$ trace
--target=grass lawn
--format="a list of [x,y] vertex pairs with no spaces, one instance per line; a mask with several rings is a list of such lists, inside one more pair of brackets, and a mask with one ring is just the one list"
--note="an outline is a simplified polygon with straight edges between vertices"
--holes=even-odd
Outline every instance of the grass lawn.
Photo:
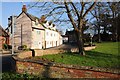
[[120,42],[103,42],[101,43],[96,43],[97,46],[96,49],[90,51],[86,51],[86,56],[82,56],[78,54],[72,53],[55,54],[53,55],[45,55],[41,57],[34,57],[37,58],[44,58],[49,60],[53,60],[58,63],[69,64],[84,66],[90,66],[97,67],[112,68],[116,68],[116,69],[120,68],[119,63],[120,65],[120,60],[117,59],[120,57],[120,54],[118,52],[118,44],[120,44]]

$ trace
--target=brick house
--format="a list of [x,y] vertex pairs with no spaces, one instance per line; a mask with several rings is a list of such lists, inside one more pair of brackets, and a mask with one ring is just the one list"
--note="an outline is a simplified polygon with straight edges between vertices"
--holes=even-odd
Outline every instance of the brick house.
[[66,29],[66,31],[65,35],[68,36],[68,42],[71,43],[76,43],[77,41],[76,37],[75,32],[74,30],[68,31]]
[[0,26],[0,50],[4,48],[2,47],[4,43],[9,44],[9,36],[5,30],[3,29],[1,25]]
[[[53,47],[58,46],[62,44],[62,37],[56,28],[56,26],[50,22],[49,22],[45,20],[46,21],[42,21],[41,22],[42,18],[39,19],[39,18],[28,13],[27,14],[27,10],[26,5],[23,5],[22,11],[16,18],[15,16],[15,21],[14,36],[14,45],[16,46],[14,46],[16,50],[17,50],[19,46],[25,45],[28,47],[26,48],[36,49],[40,49]],[[6,30],[11,31],[8,29],[12,29],[11,23],[10,25],[9,23],[10,27]],[[12,22],[12,21],[13,20],[9,21]],[[12,33],[11,34],[12,36]]]
[[[69,37],[68,38],[68,43],[76,43],[77,41],[76,37],[75,30],[68,31],[66,30],[65,36]],[[83,41],[85,42],[89,42],[90,40],[90,34],[89,33],[85,33],[84,35],[83,33]]]

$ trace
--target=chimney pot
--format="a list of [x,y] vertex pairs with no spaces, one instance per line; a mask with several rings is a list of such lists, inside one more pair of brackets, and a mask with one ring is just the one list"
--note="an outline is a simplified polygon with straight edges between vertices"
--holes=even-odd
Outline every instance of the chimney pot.
[[26,5],[23,5],[22,10],[23,12],[27,12],[27,10]]

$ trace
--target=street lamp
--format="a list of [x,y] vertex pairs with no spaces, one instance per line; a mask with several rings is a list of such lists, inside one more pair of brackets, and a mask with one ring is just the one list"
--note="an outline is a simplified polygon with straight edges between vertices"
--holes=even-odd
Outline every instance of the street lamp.
[[90,41],[91,47],[92,45],[93,41],[92,43],[93,34],[90,33],[90,35],[91,43]]
[[90,39],[90,43],[91,47],[93,43],[92,41],[93,35],[94,37],[93,27],[91,26],[89,27]]

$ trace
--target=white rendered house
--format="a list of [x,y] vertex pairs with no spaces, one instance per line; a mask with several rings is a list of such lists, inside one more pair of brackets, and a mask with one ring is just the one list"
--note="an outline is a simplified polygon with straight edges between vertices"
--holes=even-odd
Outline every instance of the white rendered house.
[[[15,26],[14,30],[15,28],[14,37],[14,45],[16,46],[14,46],[16,50],[21,46],[24,45],[28,46],[27,47],[27,48],[34,49],[43,49],[53,47],[58,46],[62,44],[62,37],[56,28],[55,25],[49,22],[48,21],[44,22],[41,23],[39,18],[36,17],[28,13],[27,14],[27,10],[26,5],[23,5],[22,11],[19,15],[19,17],[18,15],[15,22]],[[12,25],[8,25],[12,28],[8,28],[9,29],[13,28],[12,27]]]

